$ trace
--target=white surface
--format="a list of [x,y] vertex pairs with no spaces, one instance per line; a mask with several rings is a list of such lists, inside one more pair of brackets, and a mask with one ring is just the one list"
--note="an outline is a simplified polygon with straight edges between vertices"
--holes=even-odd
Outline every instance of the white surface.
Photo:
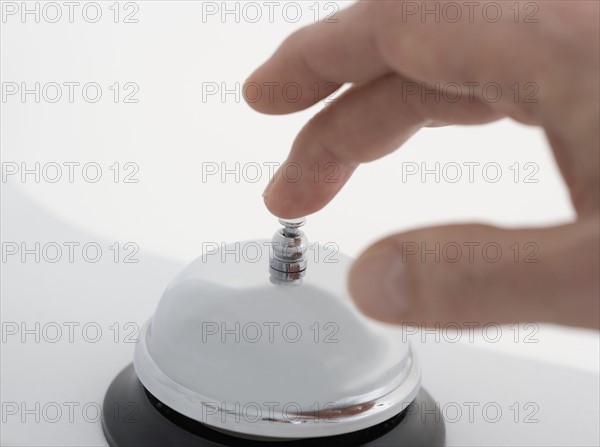
[[[270,236],[277,222],[263,207],[260,195],[267,181],[267,163],[283,161],[298,129],[322,104],[302,113],[281,117],[261,116],[230,95],[224,103],[214,96],[202,102],[202,84],[216,82],[231,87],[240,82],[293,30],[311,21],[310,2],[302,2],[303,19],[293,24],[279,16],[254,24],[209,18],[203,22],[201,2],[137,2],[139,24],[113,23],[107,3],[103,3],[104,18],[93,25],[76,16],[74,23],[22,23],[11,18],[0,24],[0,76],[3,83],[97,82],[103,87],[104,99],[93,105],[81,100],[55,103],[1,102],[0,142],[2,163],[99,163],[104,175],[98,183],[85,182],[78,170],[73,184],[63,179],[56,183],[11,177],[2,186],[2,242],[96,242],[103,247],[102,261],[94,265],[79,258],[73,263],[2,262],[1,305],[3,323],[62,325],[62,338],[55,343],[31,341],[32,335],[22,344],[15,335],[2,342],[2,402],[23,402],[27,405],[73,402],[98,404],[111,378],[132,359],[133,345],[122,340],[151,315],[165,286],[185,263],[201,254],[203,242],[216,243]],[[388,159],[362,166],[341,194],[324,210],[309,218],[306,229],[312,241],[332,241],[353,257],[372,242],[389,233],[437,223],[477,221],[507,226],[549,225],[574,219],[567,192],[540,130],[505,121],[473,128],[457,127],[424,130]],[[420,350],[427,387],[439,401],[538,401],[540,423],[518,425],[505,416],[500,424],[449,424],[449,441],[455,444],[598,444],[598,333],[544,326],[534,336],[538,343],[524,343],[523,331],[515,343],[509,328],[495,344],[478,337],[472,344],[464,335],[457,344],[431,342],[431,334]],[[10,417],[2,430],[2,445],[101,445],[103,441],[98,423],[86,423],[76,410],[76,422],[68,423],[66,406],[58,423],[22,423]],[[434,162],[497,162],[504,171],[500,181],[421,182],[413,177],[404,182],[400,174],[404,162],[426,162],[430,169]],[[202,162],[229,168],[257,163],[262,167],[260,181],[202,178]],[[109,88],[114,82],[138,84],[137,104],[114,103]],[[510,166],[536,162],[538,183],[513,182]],[[95,344],[83,340],[81,328],[89,322],[100,325],[103,334]],[[127,241],[139,245],[138,264],[122,263]],[[136,163],[138,183],[122,183],[126,162]],[[109,246],[120,241],[120,262],[114,264]],[[110,166],[120,162],[120,182],[113,182]],[[77,323],[73,344],[69,342],[66,324]]]

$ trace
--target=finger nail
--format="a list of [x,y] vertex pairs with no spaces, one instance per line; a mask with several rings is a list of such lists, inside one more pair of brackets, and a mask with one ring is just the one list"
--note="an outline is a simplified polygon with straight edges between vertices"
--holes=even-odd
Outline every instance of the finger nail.
[[408,298],[406,294],[406,283],[405,266],[399,252],[388,244],[371,249],[357,260],[351,270],[349,280],[349,287],[352,297],[359,308],[370,317],[389,322],[396,322],[409,311]]
[[282,168],[278,168],[270,179],[268,184],[263,192],[262,196],[265,200],[268,197],[272,189],[272,188],[280,174],[280,169]]
[[268,196],[274,180],[272,179],[270,179],[268,184],[264,191],[263,190],[262,196],[265,200]]

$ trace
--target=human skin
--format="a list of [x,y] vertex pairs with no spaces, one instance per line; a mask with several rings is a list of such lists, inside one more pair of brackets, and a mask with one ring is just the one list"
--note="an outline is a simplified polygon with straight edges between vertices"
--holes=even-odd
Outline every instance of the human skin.
[[[349,275],[349,290],[356,304],[367,315],[390,323],[417,322],[431,326],[452,322],[507,323],[531,321],[600,328],[600,212],[600,71],[599,1],[538,1],[535,24],[515,19],[513,2],[502,2],[503,16],[496,24],[479,14],[465,15],[456,23],[408,14],[403,1],[360,1],[336,15],[337,23],[317,23],[301,29],[285,40],[273,55],[248,78],[246,85],[299,83],[303,95],[294,103],[278,88],[258,100],[247,100],[252,108],[265,114],[286,114],[307,108],[333,92],[331,85],[353,84],[348,90],[312,118],[298,134],[286,162],[297,163],[303,170],[334,163],[339,168],[336,182],[317,182],[310,176],[304,176],[295,184],[277,172],[263,195],[267,209],[281,218],[294,218],[314,213],[331,201],[359,165],[382,157],[398,148],[422,127],[458,124],[483,124],[505,117],[543,128],[570,193],[578,218],[572,223],[549,228],[503,229],[485,225],[465,224],[420,229],[382,239],[366,250],[354,264]],[[535,242],[537,263],[515,262],[512,256],[503,256],[495,263],[461,257],[458,263],[406,255],[407,244],[461,243],[470,241],[495,242],[506,248],[515,243]],[[512,94],[504,94],[498,102],[487,101],[480,92],[464,90],[458,102],[426,100],[419,94],[402,97],[403,85],[431,86],[455,83],[459,84],[497,82],[506,93],[511,85],[532,82],[539,88],[536,101],[515,100]],[[315,98],[315,82],[320,86]]]

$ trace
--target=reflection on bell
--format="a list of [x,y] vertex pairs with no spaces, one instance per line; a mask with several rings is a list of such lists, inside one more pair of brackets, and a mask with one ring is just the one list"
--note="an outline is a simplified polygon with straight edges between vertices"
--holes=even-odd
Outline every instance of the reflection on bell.
[[443,445],[445,434],[442,416],[430,396],[421,388],[419,364],[400,328],[370,320],[356,309],[346,292],[346,280],[351,260],[337,251],[335,244],[310,245],[300,228],[304,219],[280,222],[285,226],[270,240],[256,240],[231,244],[204,254],[189,265],[167,288],[152,319],[142,329],[133,362],[116,377],[106,393],[103,414],[103,429],[110,446],[249,446],[271,444],[323,446],[364,446]]

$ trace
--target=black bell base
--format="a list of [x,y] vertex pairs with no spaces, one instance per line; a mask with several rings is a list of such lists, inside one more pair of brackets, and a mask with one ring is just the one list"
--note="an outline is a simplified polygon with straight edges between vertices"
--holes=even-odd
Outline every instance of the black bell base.
[[259,441],[245,439],[220,432],[185,416],[166,406],[159,401],[146,390],[137,377],[131,363],[113,380],[105,396],[102,418],[102,427],[108,444],[112,447],[163,447],[167,446],[186,447],[254,447],[262,446],[283,447],[315,446],[326,447],[362,447],[443,446],[445,441],[445,428],[443,419],[438,406],[424,389],[420,390],[415,399],[404,411],[385,422],[369,428],[350,433],[327,437],[280,441]]

